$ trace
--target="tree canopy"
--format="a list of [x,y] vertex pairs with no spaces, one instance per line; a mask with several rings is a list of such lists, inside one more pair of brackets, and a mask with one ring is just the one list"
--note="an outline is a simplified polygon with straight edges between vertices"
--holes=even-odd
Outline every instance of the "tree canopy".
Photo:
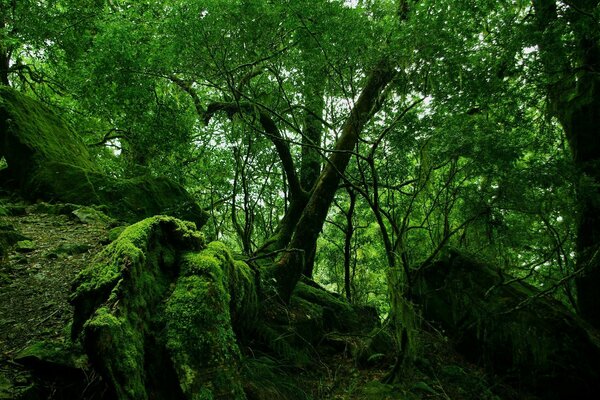
[[596,328],[600,328],[600,220],[600,77],[600,5],[595,0],[516,0],[461,2],[446,0],[171,0],[149,1],[113,0],[0,1],[0,83],[54,107],[81,137],[103,174],[124,180],[143,175],[166,176],[184,187],[211,216],[203,230],[208,239],[224,241],[236,254],[259,265],[263,289],[287,305],[302,276],[316,281],[355,304],[375,304],[394,328],[398,365],[409,361],[420,314],[415,302],[420,274],[454,248],[500,267],[501,281],[520,280],[557,299]]

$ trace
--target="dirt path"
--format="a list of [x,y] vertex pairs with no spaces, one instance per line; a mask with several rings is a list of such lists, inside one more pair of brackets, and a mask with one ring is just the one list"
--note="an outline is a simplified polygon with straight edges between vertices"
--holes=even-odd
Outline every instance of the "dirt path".
[[68,302],[71,282],[82,267],[86,265],[101,248],[107,237],[107,226],[102,223],[83,223],[72,215],[55,215],[47,213],[51,208],[36,206],[28,206],[23,209],[25,215],[0,217],[0,223],[12,225],[18,233],[28,238],[33,243],[21,243],[21,249],[16,246],[10,250],[0,265],[2,276],[0,283],[0,354],[10,358],[33,341],[57,338],[65,335],[65,328],[72,316],[72,310]]

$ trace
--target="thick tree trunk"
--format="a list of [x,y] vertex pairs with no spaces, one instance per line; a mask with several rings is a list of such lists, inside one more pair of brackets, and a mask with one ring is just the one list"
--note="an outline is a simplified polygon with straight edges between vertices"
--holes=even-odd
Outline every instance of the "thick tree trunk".
[[321,171],[322,160],[319,151],[321,144],[323,124],[322,123],[324,104],[324,95],[326,80],[326,76],[325,72],[311,67],[307,67],[304,76],[305,81],[303,91],[305,113],[304,118],[304,125],[302,141],[302,154],[300,174],[300,182],[305,191],[310,191],[314,186],[317,181]]
[[556,4],[554,0],[535,0],[534,4],[538,20],[538,28],[541,35],[540,50],[549,81],[549,98],[551,110],[561,123],[573,154],[575,164],[579,173],[577,185],[577,198],[579,206],[578,225],[576,246],[577,252],[577,270],[583,271],[576,279],[579,313],[596,327],[600,329],[600,246],[600,77],[600,50],[597,23],[590,16],[599,1],[576,1],[569,5],[571,9],[566,13],[575,38],[574,54],[569,58],[567,51],[557,33],[555,24],[558,23]]
[[283,302],[288,301],[295,286],[303,273],[305,260],[312,252],[339,184],[341,177],[347,166],[362,129],[379,107],[382,92],[395,76],[394,68],[387,59],[379,62],[371,73],[362,92],[352,110],[342,129],[342,133],[335,146],[335,150],[329,158],[317,181],[306,206],[301,215],[288,246],[288,250],[275,266],[271,272],[276,281],[277,291]]
[[[317,181],[321,171],[322,160],[318,150],[321,145],[323,109],[325,105],[324,99],[324,95],[326,80],[326,72],[312,66],[306,66],[304,73],[304,85],[303,92],[305,113],[303,134],[302,141],[302,153],[300,173],[300,182],[305,191],[309,191],[313,188]],[[312,279],[316,246],[316,241],[314,247],[307,256],[305,260],[304,275]]]

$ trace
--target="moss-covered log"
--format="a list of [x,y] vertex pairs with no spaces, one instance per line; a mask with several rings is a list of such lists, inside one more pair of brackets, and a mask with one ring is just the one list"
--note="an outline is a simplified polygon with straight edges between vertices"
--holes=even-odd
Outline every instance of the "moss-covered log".
[[233,326],[254,319],[257,308],[254,274],[245,263],[234,261],[226,248],[220,243],[203,244],[200,234],[189,224],[169,217],[154,217],[130,226],[118,238],[101,253],[93,264],[81,273],[76,282],[72,302],[75,307],[73,337],[83,336],[84,347],[92,363],[110,383],[118,399],[176,398],[185,399],[245,399],[238,371],[240,355]]
[[34,200],[60,201],[86,205],[108,205],[110,214],[115,217],[126,221],[133,222],[153,215],[164,214],[195,222],[199,228],[207,221],[207,215],[181,185],[164,178],[146,176],[130,179],[118,179],[101,173],[91,158],[85,145],[79,136],[60,118],[48,107],[7,87],[0,87],[0,158],[5,157],[8,167],[0,172],[0,186],[18,189],[24,197]]
[[459,350],[470,359],[483,365],[489,370],[504,377],[512,384],[540,395],[547,399],[570,399],[576,394],[577,399],[595,398],[600,391],[600,346],[591,329],[573,314],[561,303],[541,294],[537,289],[523,282],[502,274],[491,267],[454,251],[448,251],[443,258],[424,269],[418,280],[416,298],[422,305],[426,319],[439,321],[456,342]]

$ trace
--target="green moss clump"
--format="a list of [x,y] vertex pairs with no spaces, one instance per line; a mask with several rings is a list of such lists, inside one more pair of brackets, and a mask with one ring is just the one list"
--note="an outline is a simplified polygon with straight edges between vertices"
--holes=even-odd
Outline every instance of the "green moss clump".
[[148,306],[159,302],[168,285],[168,278],[177,274],[175,255],[177,249],[200,249],[203,242],[201,234],[194,229],[193,225],[171,217],[157,216],[139,222],[126,228],[115,242],[106,247],[95,259],[90,266],[82,271],[75,280],[71,301],[75,308],[73,328],[73,336],[77,336],[84,322],[88,320],[96,308],[108,301],[115,302],[119,301],[138,306],[140,313],[152,313],[151,309],[144,310],[142,306]]
[[183,390],[190,397],[194,393],[202,393],[199,398],[232,399],[245,399],[238,371],[240,357],[232,322],[253,320],[257,311],[256,291],[254,287],[254,277],[249,267],[244,263],[234,261],[228,249],[222,243],[213,242],[200,252],[186,254],[182,259],[180,275],[173,292],[166,304],[165,314],[166,328],[166,343],[168,351],[171,356]]
[[190,398],[199,393],[211,394],[210,398],[221,399],[245,399],[237,371],[240,354],[232,328],[229,311],[229,297],[221,283],[206,276],[187,276],[179,278],[176,288],[168,300],[165,308],[166,334],[166,347],[173,361],[183,392]]
[[221,243],[213,242],[203,249],[200,235],[191,224],[173,218],[160,216],[147,219],[126,228],[115,241],[105,248],[90,267],[85,269],[78,277],[72,299],[75,309],[72,336],[77,337],[83,329],[85,349],[93,363],[114,388],[115,396],[120,399],[144,399],[166,392],[170,398],[205,399],[245,399],[239,371],[240,355],[233,323],[235,314],[253,318],[256,314],[257,302],[252,271],[246,264],[234,261],[228,249]]

